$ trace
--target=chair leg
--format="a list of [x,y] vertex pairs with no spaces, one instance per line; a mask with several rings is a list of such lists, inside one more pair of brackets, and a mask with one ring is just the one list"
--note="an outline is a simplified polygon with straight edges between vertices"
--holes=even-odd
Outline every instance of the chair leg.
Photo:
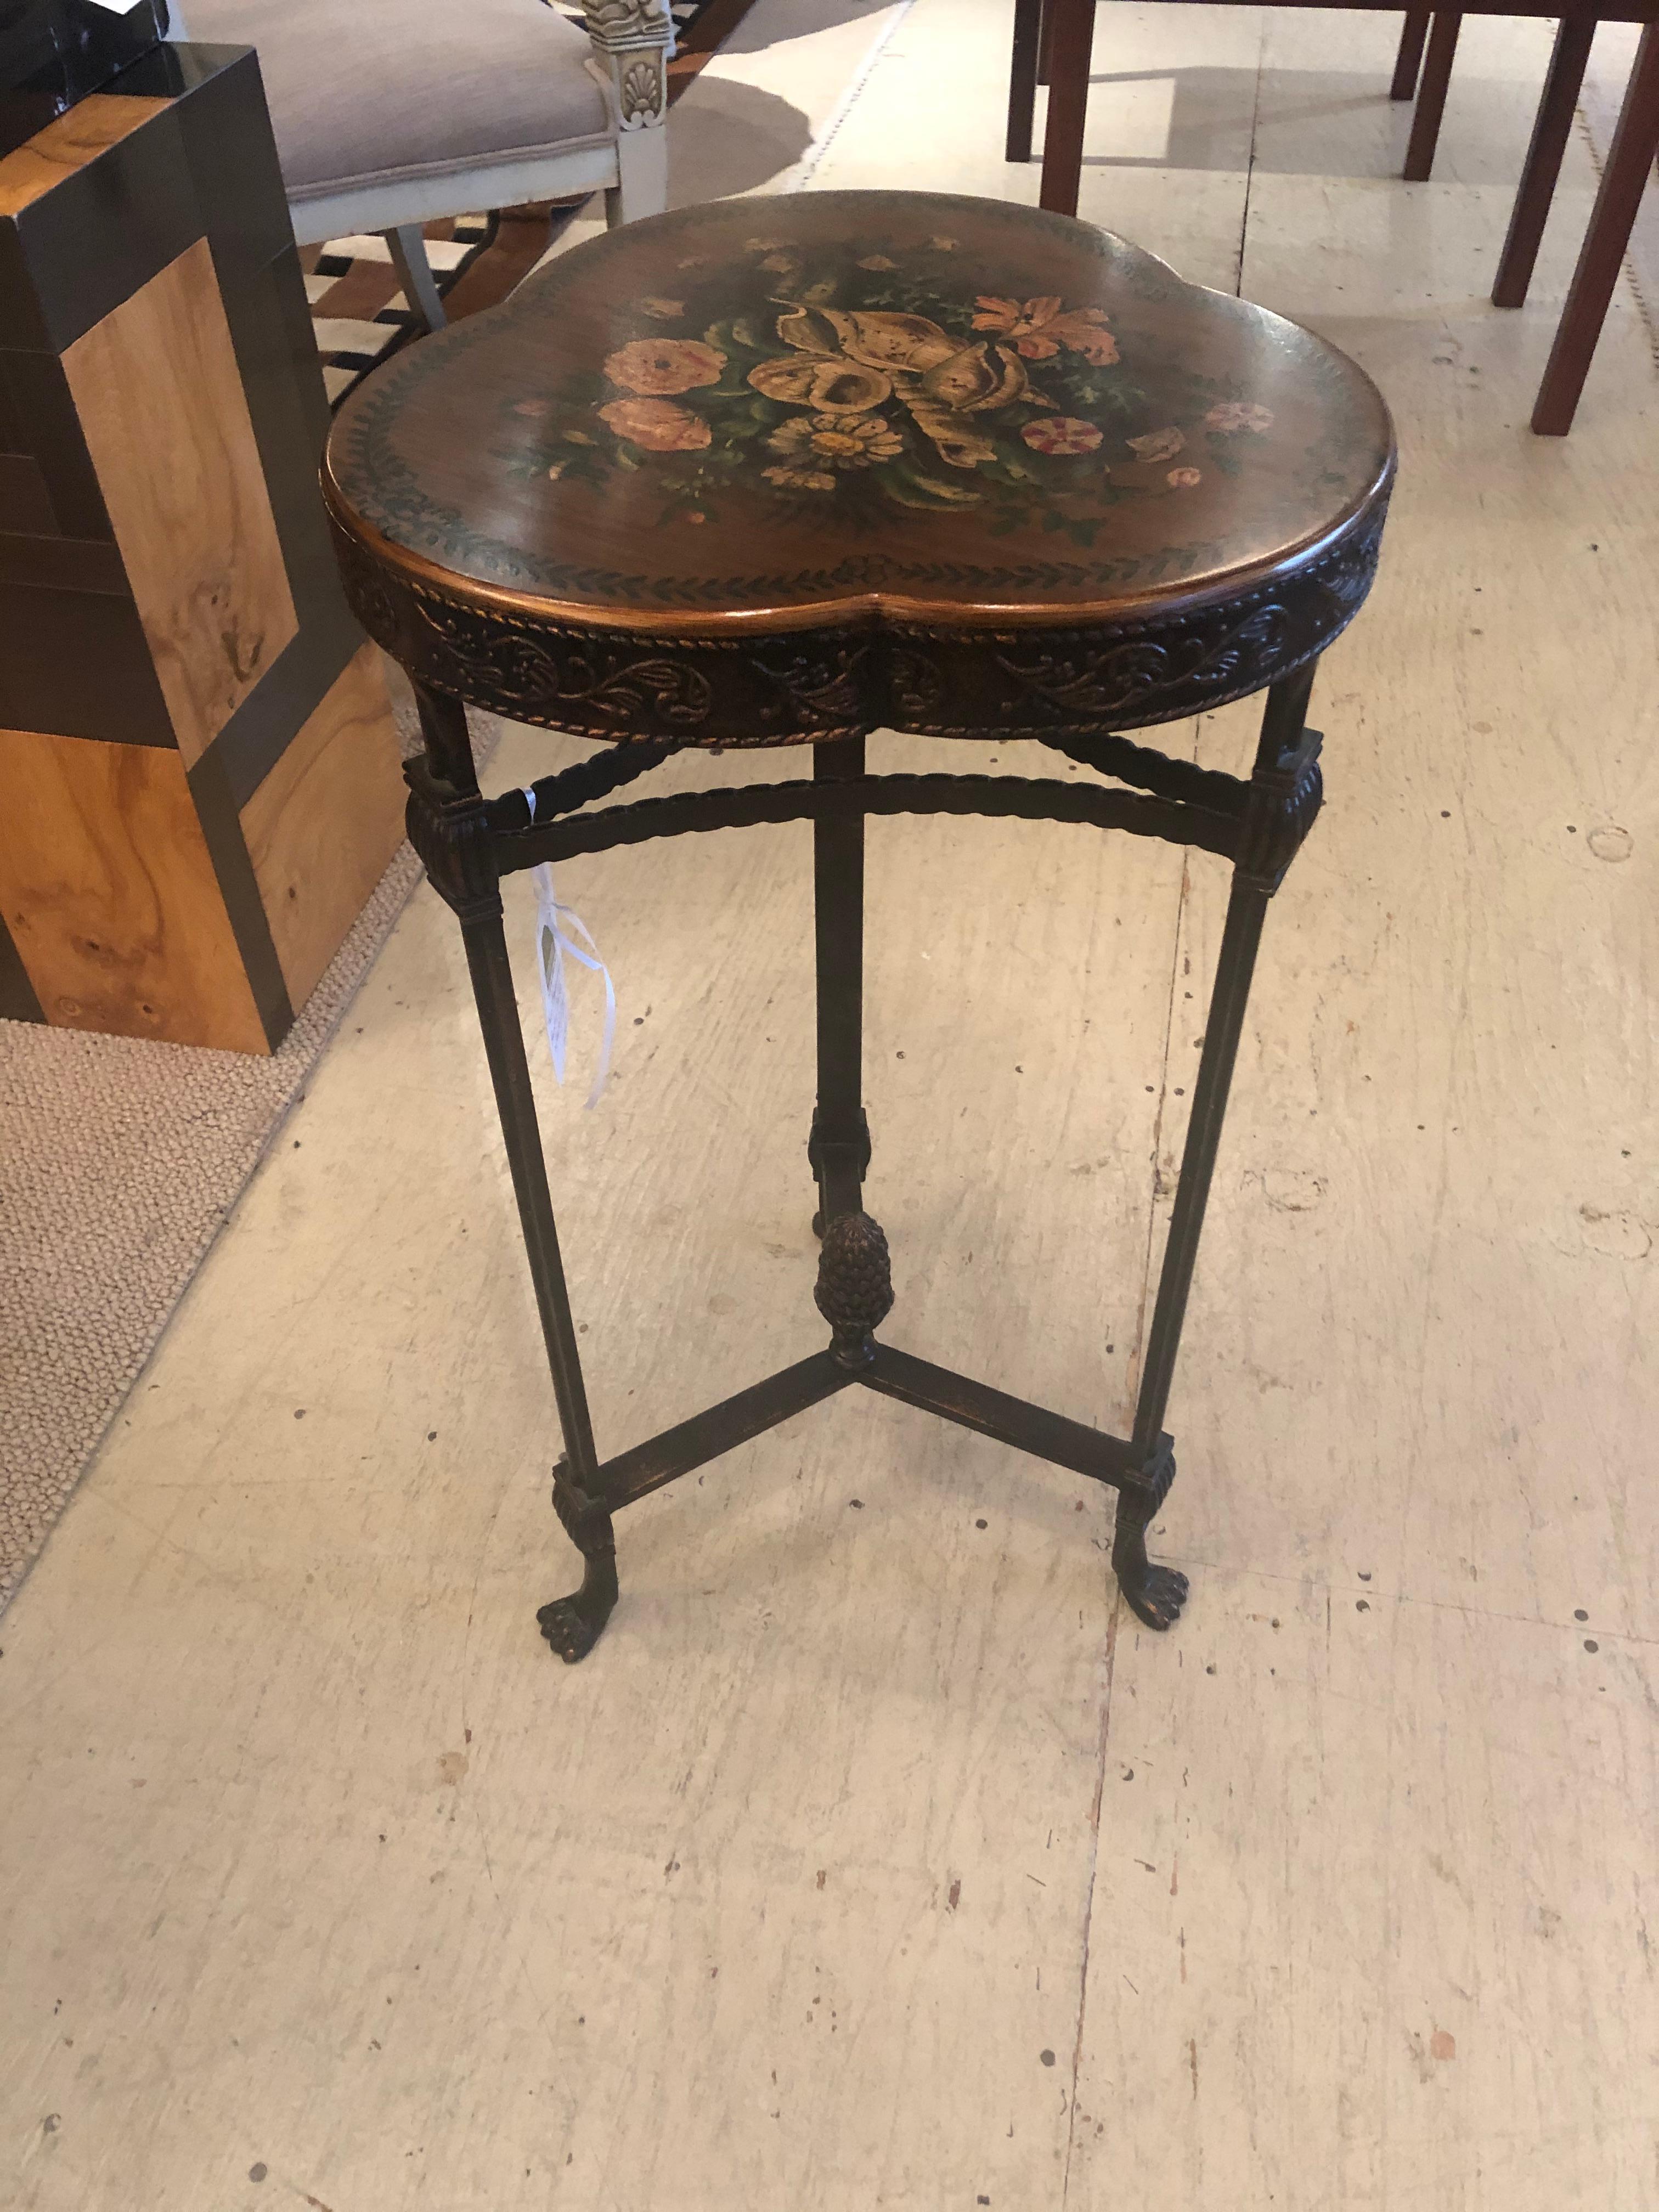
[[445,327],[447,319],[426,250],[422,226],[413,223],[390,229],[384,234],[402,289],[411,311],[430,333]]
[[1560,23],[1492,296],[1495,306],[1517,309],[1523,305],[1561,165],[1596,27],[1594,18],[1566,17]]
[[1429,31],[1432,11],[1429,7],[1418,7],[1407,9],[1390,89],[1391,100],[1409,102],[1415,95],[1425,39]]
[[1011,163],[1028,163],[1031,155],[1043,0],[1015,0],[1005,159]]
[[1569,431],[1621,265],[1647,179],[1659,149],[1659,27],[1650,23],[1644,31],[1600,188],[1530,424],[1540,435],[1563,436]]
[[1437,11],[1434,15],[1403,173],[1407,181],[1425,181],[1430,178],[1461,27],[1462,12]]
[[1074,216],[1077,212],[1085,125],[1095,14],[1095,0],[1048,0],[1045,13],[1053,21],[1052,76],[1045,134],[1040,199],[1042,209]]
[[618,184],[605,193],[607,224],[613,228],[666,211],[668,198],[667,140],[665,130],[659,123],[619,132],[617,142]]

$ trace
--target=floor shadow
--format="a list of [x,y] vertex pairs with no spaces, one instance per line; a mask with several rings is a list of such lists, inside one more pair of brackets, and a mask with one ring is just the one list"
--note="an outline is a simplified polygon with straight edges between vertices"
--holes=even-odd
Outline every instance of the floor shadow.
[[894,0],[770,0],[770,5],[753,9],[741,24],[722,43],[720,52],[728,54],[751,53],[850,21],[877,19],[894,4]]
[[[1121,133],[1124,151],[1090,151],[1084,159],[1091,168],[1144,167],[1387,179],[1400,178],[1412,117],[1411,104],[1390,100],[1387,76],[1378,72],[1200,68],[1097,74],[1091,78],[1090,137],[1097,149]],[[1436,178],[1443,181],[1513,185],[1518,179],[1531,121],[1531,93],[1523,86],[1455,80],[1437,157]]]
[[[1166,71],[1144,70],[1091,76],[1091,133],[1097,143],[1113,136],[1113,123],[1120,118],[1127,138],[1146,149],[1139,152],[1085,154],[1089,166],[1237,170],[1249,167],[1257,72],[1253,69],[1194,68]],[[1158,100],[1165,86],[1172,89],[1163,149],[1146,143],[1146,104]]]
[[793,105],[758,88],[705,76],[673,110],[668,131],[670,167],[669,205],[682,207],[746,192],[767,184],[801,160],[812,143],[808,117]]

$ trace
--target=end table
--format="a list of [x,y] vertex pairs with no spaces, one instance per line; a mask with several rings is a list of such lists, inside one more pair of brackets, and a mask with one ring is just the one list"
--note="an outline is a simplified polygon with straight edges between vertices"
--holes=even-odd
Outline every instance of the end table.
[[[1145,1534],[1176,1473],[1164,1413],[1265,910],[1321,805],[1320,736],[1305,720],[1317,657],[1358,611],[1371,582],[1395,461],[1388,410],[1366,376],[1317,337],[1243,301],[1190,285],[1134,246],[1061,216],[940,194],[865,192],[723,202],[635,224],[568,254],[501,307],[412,349],[354,394],[335,424],[324,480],[349,599],[367,630],[409,671],[421,704],[427,751],[410,767],[409,832],[462,927],[563,1431],[552,1500],[586,1568],[579,1590],[541,1609],[542,1633],[567,1662],[587,1653],[618,1598],[613,1521],[620,1508],[855,1383],[920,1407],[1117,1490],[1114,1569],[1137,1616],[1167,1629],[1187,1596],[1185,1577],[1148,1559]],[[884,1235],[861,1206],[872,1146],[860,1087],[865,817],[938,812],[1070,821],[1193,846],[1231,864],[1233,884],[1131,1436],[1111,1437],[877,1340],[893,1302]],[[805,818],[814,824],[818,1096],[808,1140],[823,1243],[815,1299],[831,1331],[823,1349],[649,1440],[601,1461],[589,1418],[506,946],[499,882],[509,872],[659,836]],[[865,738],[882,726],[963,741],[1033,738],[1115,781],[866,773]],[[683,747],[811,745],[812,777],[587,808]],[[526,791],[480,793],[465,704],[595,739],[607,749]],[[1243,780],[1170,757],[1127,735],[1263,690],[1267,696],[1253,772]]]

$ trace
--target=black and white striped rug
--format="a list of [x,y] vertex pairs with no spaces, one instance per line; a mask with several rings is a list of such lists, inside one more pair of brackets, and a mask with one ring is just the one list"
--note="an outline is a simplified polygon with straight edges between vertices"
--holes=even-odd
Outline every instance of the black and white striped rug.
[[[330,402],[337,405],[359,379],[417,325],[399,287],[385,237],[367,234],[330,240],[323,246],[305,282]],[[449,290],[495,238],[495,217],[477,213],[427,225],[427,252],[441,295]]]

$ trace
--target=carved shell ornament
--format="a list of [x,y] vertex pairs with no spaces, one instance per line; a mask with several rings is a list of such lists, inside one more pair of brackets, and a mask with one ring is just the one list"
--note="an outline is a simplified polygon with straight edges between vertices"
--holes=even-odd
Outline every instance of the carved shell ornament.
[[663,77],[660,62],[654,58],[631,61],[622,70],[619,93],[623,128],[634,127],[656,118],[663,104]]
[[[637,335],[613,348],[593,374],[516,411],[538,418],[544,435],[520,465],[599,486],[618,472],[648,471],[666,523],[720,522],[722,495],[766,487],[809,516],[825,501],[868,509],[981,510],[994,535],[1036,525],[1088,548],[1112,511],[1128,502],[1181,501],[1214,473],[1238,476],[1275,425],[1271,410],[1199,373],[1158,372],[1156,398],[1145,391],[1101,307],[975,289],[950,238],[874,252],[828,271],[798,246],[757,236],[743,249],[746,283],[721,270],[720,318],[703,324],[694,294],[635,301]],[[750,298],[731,313],[733,289]]]

